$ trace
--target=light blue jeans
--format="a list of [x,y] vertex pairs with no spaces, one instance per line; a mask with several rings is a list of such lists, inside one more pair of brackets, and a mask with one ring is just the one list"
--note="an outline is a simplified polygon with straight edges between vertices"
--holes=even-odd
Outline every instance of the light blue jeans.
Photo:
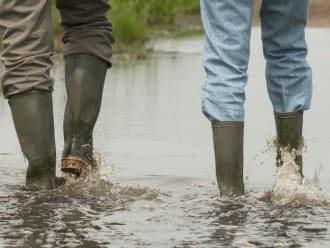
[[[254,0],[201,0],[201,10],[203,23],[206,35],[205,41],[204,62],[206,77],[202,85],[202,102],[203,112],[210,121],[244,121],[245,86],[247,81],[247,71],[250,52],[250,39]],[[260,11],[263,47],[264,56],[266,60],[266,76],[268,92],[275,112],[294,112],[308,109],[310,105],[312,92],[312,72],[306,60],[307,52],[307,47],[305,39],[305,29],[308,12],[308,0],[264,0]]]

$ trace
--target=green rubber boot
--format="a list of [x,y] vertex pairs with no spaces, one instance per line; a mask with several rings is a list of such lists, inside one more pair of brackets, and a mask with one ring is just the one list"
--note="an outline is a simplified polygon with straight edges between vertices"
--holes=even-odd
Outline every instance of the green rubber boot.
[[[276,165],[280,167],[283,163],[281,153],[283,149],[291,153],[293,149],[297,151],[301,150],[303,143],[302,128],[303,130],[303,111],[297,111],[299,112],[281,113],[274,113],[275,119],[276,128],[277,136],[277,150]],[[298,165],[300,174],[303,176],[302,169],[302,156],[301,152],[296,152],[295,162]]]
[[244,194],[243,167],[243,150],[244,128],[244,122],[214,122],[212,124],[214,147],[216,166],[216,172],[217,180],[220,192],[220,196],[229,197],[234,197],[239,196]]
[[54,131],[52,93],[44,91],[31,91],[26,93],[15,95],[9,98],[9,102],[14,122],[15,128],[17,133],[21,148],[28,161],[28,166],[26,176],[26,185],[34,189],[50,189],[55,188],[55,173],[56,153]]
[[99,113],[102,100],[102,95],[106,72],[108,66],[106,62],[94,56],[83,54],[76,54],[70,56],[65,59],[65,79],[67,95],[67,99],[64,117],[64,142],[65,140],[64,150],[62,155],[61,168],[62,171],[79,176],[84,168],[89,167],[93,168],[96,164],[93,158],[93,129]]

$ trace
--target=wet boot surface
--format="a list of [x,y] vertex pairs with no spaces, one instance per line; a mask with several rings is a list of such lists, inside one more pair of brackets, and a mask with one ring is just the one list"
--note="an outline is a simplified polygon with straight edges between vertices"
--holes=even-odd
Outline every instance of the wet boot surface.
[[13,96],[9,99],[9,103],[15,127],[22,151],[29,162],[26,175],[26,186],[36,190],[43,189],[50,189],[55,188],[55,168],[56,158],[55,149],[54,128],[53,113],[52,96],[51,92],[43,91],[33,91]]
[[217,180],[220,192],[220,196],[229,197],[235,197],[244,194],[243,167],[243,149],[244,127],[244,122],[214,122],[212,124],[214,147],[215,156],[216,164],[216,172]]
[[295,162],[299,168],[299,172],[303,177],[302,166],[302,156],[301,151],[303,144],[302,130],[303,128],[303,111],[297,111],[299,112],[279,113],[274,112],[276,128],[277,136],[276,144],[277,148],[277,153],[276,162],[277,168],[283,164],[281,152],[286,151],[291,153],[294,152]]
[[103,87],[107,68],[107,64],[102,60],[90,55],[80,54],[74,54],[65,59],[65,77],[67,96],[68,98],[66,103],[63,126],[64,130],[64,136],[65,144],[62,159],[61,168],[63,172],[73,174],[78,177],[84,174],[83,171],[96,166],[96,162],[93,158],[93,129],[99,113],[102,100]]

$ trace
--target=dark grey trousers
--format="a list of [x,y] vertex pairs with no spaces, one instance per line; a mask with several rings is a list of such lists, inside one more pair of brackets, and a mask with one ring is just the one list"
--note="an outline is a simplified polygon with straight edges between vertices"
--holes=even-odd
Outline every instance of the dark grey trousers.
[[[2,60],[5,66],[5,71],[1,79],[4,94],[7,99],[13,95],[32,90],[42,90],[51,91],[53,88],[53,81],[50,75],[50,70],[52,66],[52,61],[51,56],[54,54],[52,26],[51,9],[50,0],[0,0],[0,34],[2,34],[4,50],[2,54]],[[107,18],[107,13],[110,7],[107,0],[56,0],[56,5],[61,15],[63,32],[64,53],[64,57],[74,54],[89,54],[100,58],[107,62],[110,68],[111,62],[113,37],[112,32],[112,25]]]

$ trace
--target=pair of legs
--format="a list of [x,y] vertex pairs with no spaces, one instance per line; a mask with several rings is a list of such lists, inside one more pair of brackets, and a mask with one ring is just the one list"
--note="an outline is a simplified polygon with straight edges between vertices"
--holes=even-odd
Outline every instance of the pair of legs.
[[[0,2],[0,32],[3,36],[3,48],[2,59],[5,66],[5,72],[2,78],[3,92],[8,99],[21,148],[29,163],[27,171],[26,184],[46,189],[55,187],[55,169],[56,157],[52,99],[53,81],[50,75],[50,70],[53,64],[51,57],[54,53],[51,14],[51,0],[42,1],[36,0],[25,1],[11,0]],[[65,65],[65,78],[67,94],[67,99],[64,120],[64,131],[65,145],[63,153],[62,170],[79,173],[82,165],[93,164],[92,154],[93,148],[92,132],[97,119],[101,103],[103,86],[107,68],[111,66],[112,45],[113,41],[112,27],[107,18],[108,4],[106,0],[96,0],[83,3],[77,0],[57,0],[56,5],[60,12],[62,21]]]
[[[250,39],[254,0],[241,1],[237,0],[228,1],[224,0],[201,0],[201,10],[204,28],[206,33],[204,59],[204,64],[207,76],[202,86],[202,104],[204,114],[212,123],[215,153],[217,179],[221,195],[239,195],[244,193],[243,170],[243,150],[245,86],[247,81],[247,73],[250,49]],[[264,0],[260,12],[264,56],[266,60],[266,78],[268,92],[274,109],[277,133],[278,153],[277,164],[281,165],[280,152],[282,148],[297,149],[302,145],[302,129],[303,111],[310,107],[312,89],[311,76],[311,70],[306,61],[307,49],[305,38],[305,29],[308,12],[308,0]],[[301,156],[296,156],[296,163],[302,167]]]

